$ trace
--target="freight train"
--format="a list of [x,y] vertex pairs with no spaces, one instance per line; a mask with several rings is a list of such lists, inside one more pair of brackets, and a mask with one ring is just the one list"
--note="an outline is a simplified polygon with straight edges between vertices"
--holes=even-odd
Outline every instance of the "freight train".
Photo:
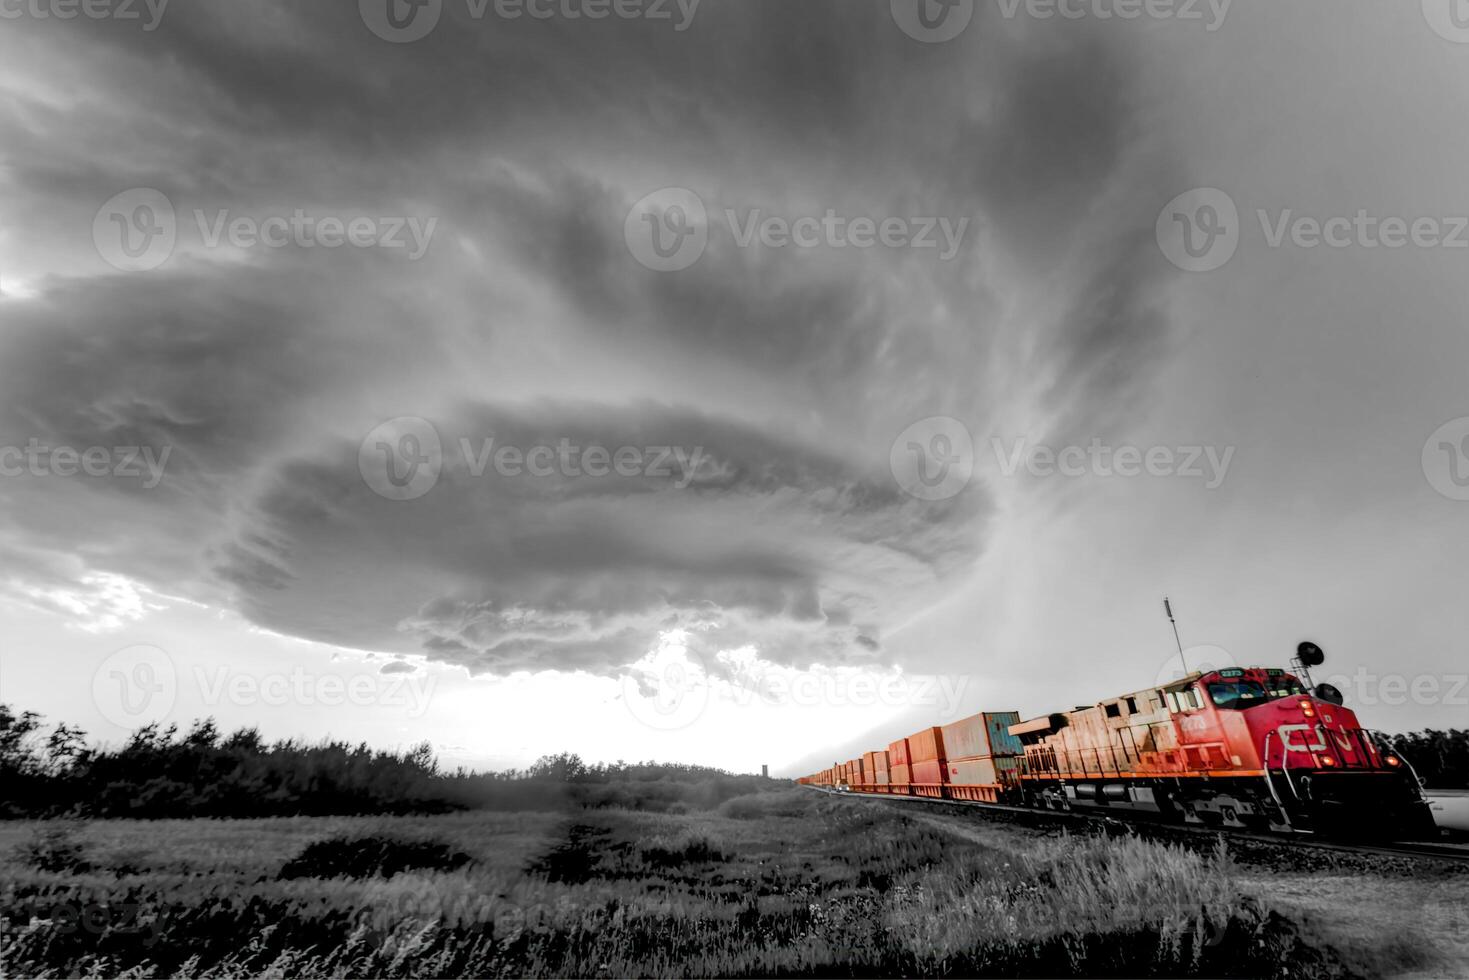
[[[797,781],[847,791],[997,803],[1250,830],[1419,839],[1437,836],[1430,806],[1410,765],[1392,750],[1383,737],[1362,727],[1337,690],[1326,684],[1307,689],[1294,673],[1269,666],[1194,672],[1172,682],[1024,721],[1017,712],[984,712],[944,726],[929,728]],[[1305,676],[1324,659],[1319,647],[1303,642],[1297,651],[1297,670]]]

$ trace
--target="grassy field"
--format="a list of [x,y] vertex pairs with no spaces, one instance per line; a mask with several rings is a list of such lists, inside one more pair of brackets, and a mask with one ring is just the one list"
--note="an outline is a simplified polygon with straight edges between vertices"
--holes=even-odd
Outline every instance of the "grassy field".
[[[1379,972],[1346,932],[1346,961],[1325,939],[1272,909],[1268,889],[1222,854],[1198,854],[1140,841],[1076,838],[794,789],[736,797],[711,810],[664,814],[611,809],[515,814],[476,812],[417,818],[298,818],[237,821],[91,821],[71,829],[33,822],[0,823],[4,975],[607,976],[903,975],[1338,976]],[[1404,965],[1431,974],[1436,960],[1422,957]]]

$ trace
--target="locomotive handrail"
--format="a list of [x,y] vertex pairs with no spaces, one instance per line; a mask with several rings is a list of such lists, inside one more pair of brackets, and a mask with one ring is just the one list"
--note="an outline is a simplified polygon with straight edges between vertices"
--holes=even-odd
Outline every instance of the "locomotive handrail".
[[[1394,756],[1402,761],[1413,777],[1413,781],[1420,800],[1426,801],[1427,797],[1422,782],[1411,763],[1402,753],[1393,751]],[[1376,745],[1376,739],[1381,733],[1363,729],[1361,731]],[[1380,746],[1376,746],[1380,755],[1385,750]],[[1381,737],[1386,739],[1385,735]]]
[[1282,734],[1281,738],[1283,747],[1282,758],[1282,771],[1290,788],[1292,796],[1297,800],[1301,800],[1300,792],[1296,787],[1289,771],[1289,764],[1292,752],[1292,747],[1287,736]]
[[1283,802],[1274,785],[1269,766],[1269,748],[1271,740],[1275,736],[1275,731],[1267,731],[1262,750],[1265,781],[1273,799],[1288,824],[1289,820],[1289,815]]

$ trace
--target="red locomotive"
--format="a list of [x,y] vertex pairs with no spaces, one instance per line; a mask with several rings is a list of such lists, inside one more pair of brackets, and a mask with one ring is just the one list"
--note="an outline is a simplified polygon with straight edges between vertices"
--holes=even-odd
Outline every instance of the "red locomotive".
[[[1381,738],[1363,727],[1330,684],[1308,690],[1295,675],[1279,668],[1252,667],[1194,673],[1166,684],[1022,722],[1016,713],[986,713],[940,728],[927,729],[867,758],[884,757],[883,766],[842,765],[805,778],[804,782],[858,791],[1008,803],[1053,809],[1125,814],[1222,827],[1414,838],[1437,835],[1429,806],[1411,769]],[[1302,669],[1322,663],[1320,648],[1304,642],[1297,652]],[[893,747],[908,754],[898,763]],[[880,770],[881,783],[866,775]]]

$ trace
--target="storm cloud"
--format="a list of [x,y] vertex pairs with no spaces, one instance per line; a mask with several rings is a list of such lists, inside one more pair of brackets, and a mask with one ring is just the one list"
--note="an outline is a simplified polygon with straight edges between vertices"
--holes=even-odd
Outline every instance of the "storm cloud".
[[[1022,418],[1033,433],[1123,417],[1171,335],[1161,304],[1149,197],[1160,181],[1182,181],[1120,39],[1087,28],[1043,33],[982,11],[964,36],[941,46],[918,43],[895,26],[886,1],[704,0],[686,31],[640,20],[476,20],[452,2],[432,36],[401,46],[373,37],[353,5],[211,0],[172,7],[152,33],[100,22],[26,24],[29,47],[5,43],[14,65],[58,64],[56,89],[7,83],[0,128],[11,158],[1,180],[28,232],[20,285],[0,306],[0,440],[7,445],[168,447],[171,456],[156,488],[117,478],[5,480],[0,572],[14,595],[97,594],[106,575],[239,612],[270,631],[362,649],[426,656],[488,674],[550,669],[618,674],[676,628],[710,651],[754,646],[766,660],[795,665],[889,662],[885,636],[954,589],[985,553],[996,502],[982,471],[948,500],[905,494],[889,465],[894,438],[917,421],[957,418],[980,444]],[[969,231],[952,259],[922,249],[745,246],[724,216],[822,217],[966,221]],[[211,244],[212,221],[288,219],[296,214],[434,220],[433,238],[417,262],[403,249]],[[159,269],[121,273],[101,260],[91,238],[97,207],[128,188],[157,188],[176,209],[179,242]],[[709,212],[709,247],[690,269],[661,273],[639,265],[623,237],[630,207],[661,187],[687,188]],[[679,447],[699,461],[688,473],[501,475],[461,447]],[[443,449],[435,486],[416,500],[386,499],[362,475],[363,441],[384,421],[408,416],[432,425]]]

